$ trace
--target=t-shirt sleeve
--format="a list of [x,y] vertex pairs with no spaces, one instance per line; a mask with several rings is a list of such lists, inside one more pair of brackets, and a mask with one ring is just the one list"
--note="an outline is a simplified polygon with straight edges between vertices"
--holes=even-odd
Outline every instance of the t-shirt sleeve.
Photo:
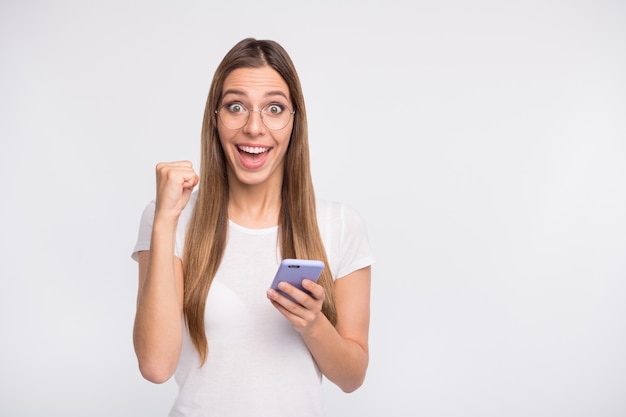
[[[150,248],[156,203],[153,199],[145,208],[141,216],[136,244],[135,245],[131,254],[132,259],[138,261],[138,252],[151,249]],[[184,245],[185,241],[186,230],[193,212],[196,199],[196,191],[191,196],[188,203],[181,213],[177,223],[176,235],[174,249],[174,255],[181,259],[183,258]]]
[[155,206],[155,202],[153,199],[145,208],[141,216],[139,227],[137,240],[131,255],[133,260],[138,261],[138,252],[148,250],[150,249],[152,231],[154,218]]
[[359,269],[372,265],[375,260],[369,242],[368,232],[364,220],[356,210],[346,204],[334,202],[320,201],[318,205],[318,217],[320,229],[329,261],[332,274],[335,279],[342,278]]
[[359,269],[372,265],[375,261],[370,246],[366,225],[359,213],[352,208],[346,205],[342,205],[342,219],[343,217],[340,248],[341,260],[339,264],[336,277],[341,278]]

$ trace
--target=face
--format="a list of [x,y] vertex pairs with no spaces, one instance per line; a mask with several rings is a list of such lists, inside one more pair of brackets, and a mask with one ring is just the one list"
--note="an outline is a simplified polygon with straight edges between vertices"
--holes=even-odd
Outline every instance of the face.
[[[239,113],[248,108],[249,117],[243,127],[233,129],[226,126],[219,115],[217,124],[219,137],[227,159],[229,179],[247,185],[282,184],[284,160],[293,127],[293,115],[283,129],[271,130],[264,124],[263,120],[270,124],[270,117],[278,112],[293,112],[288,86],[278,72],[268,66],[258,68],[240,68],[232,71],[225,80],[222,92],[222,99],[219,106],[220,112]],[[265,119],[260,118],[263,112]]]

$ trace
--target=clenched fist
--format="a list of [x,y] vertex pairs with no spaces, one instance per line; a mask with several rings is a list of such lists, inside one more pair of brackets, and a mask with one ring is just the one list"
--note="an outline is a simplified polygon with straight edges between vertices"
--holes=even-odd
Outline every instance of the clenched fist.
[[156,167],[156,179],[157,187],[156,208],[155,215],[169,217],[177,219],[184,208],[187,204],[194,187],[198,184],[199,178],[192,166],[190,161],[159,162]]

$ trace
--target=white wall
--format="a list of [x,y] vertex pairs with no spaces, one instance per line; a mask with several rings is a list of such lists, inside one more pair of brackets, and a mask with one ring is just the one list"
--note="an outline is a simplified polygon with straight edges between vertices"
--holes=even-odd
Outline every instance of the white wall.
[[308,106],[317,196],[349,202],[365,216],[376,256],[372,301],[371,364],[365,386],[349,396],[326,383],[329,416],[622,416],[626,414],[626,6],[620,1],[458,1],[313,2],[305,6],[295,2],[22,1],[12,0],[0,4],[0,282],[0,414],[4,416],[165,416],[176,390],[173,380],[159,387],[142,380],[136,367],[131,338],[137,267],[130,257],[141,210],[154,193],[153,165],[160,160],[199,159],[199,132],[209,81],[218,62],[233,44],[245,36],[276,39],[288,49],[299,69]]

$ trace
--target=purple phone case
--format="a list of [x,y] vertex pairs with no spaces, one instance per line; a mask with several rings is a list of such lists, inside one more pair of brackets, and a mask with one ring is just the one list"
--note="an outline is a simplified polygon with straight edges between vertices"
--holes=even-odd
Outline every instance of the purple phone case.
[[307,291],[302,288],[302,280],[306,278],[316,282],[325,266],[322,261],[316,260],[290,259],[284,259],[279,266],[279,268],[271,284],[271,288],[280,292],[287,297],[291,298],[277,288],[279,282],[283,281],[287,282],[303,291]]

